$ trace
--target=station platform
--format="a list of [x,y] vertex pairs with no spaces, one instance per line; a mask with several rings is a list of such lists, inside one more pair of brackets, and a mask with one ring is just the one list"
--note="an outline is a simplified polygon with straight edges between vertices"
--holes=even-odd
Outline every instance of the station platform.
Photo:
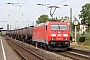
[[12,50],[14,49],[10,47],[6,41],[5,39],[4,41],[4,37],[0,37],[0,60],[20,60],[19,56]]

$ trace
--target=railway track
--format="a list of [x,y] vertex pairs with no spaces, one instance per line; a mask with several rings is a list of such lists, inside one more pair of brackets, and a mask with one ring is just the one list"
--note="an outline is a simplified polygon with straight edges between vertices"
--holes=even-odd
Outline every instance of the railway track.
[[63,52],[55,52],[54,50],[54,53],[65,56],[66,57],[68,57],[74,60],[90,60],[90,56],[88,56],[77,53],[69,51]]
[[9,45],[13,48],[14,48],[14,49],[18,54],[19,52],[20,57],[21,55],[21,60],[47,60],[45,59],[31,51],[27,49],[22,46],[21,46],[14,42],[10,40],[7,41]]
[[[22,57],[23,60],[73,60],[67,57],[63,57],[64,56],[59,55],[52,52],[47,51],[39,48],[36,48],[37,47],[32,46],[23,42],[21,42],[17,40],[9,39],[7,41],[15,50],[19,51],[19,53]],[[22,51],[22,50],[25,50],[26,52]],[[15,47],[18,46],[18,48]],[[21,53],[20,51],[22,51]],[[34,53],[33,55],[32,53]],[[30,51],[32,51],[30,52]],[[33,52],[31,53],[31,52]],[[19,50],[20,50],[20,51]],[[26,51],[27,50],[27,51]]]
[[90,51],[88,50],[83,51],[85,50],[81,50],[77,49],[79,50],[75,49],[72,48],[71,51],[74,52],[78,53],[89,56],[90,58]]
[[53,51],[54,53],[68,57],[74,60],[90,60],[90,51],[87,51],[75,49],[72,48],[68,51],[63,51],[65,52],[57,51]]
[[[49,51],[47,53],[45,53],[44,52],[38,49],[34,48],[34,49],[31,48],[31,49],[29,45],[24,45],[25,43],[24,44],[20,44],[20,43],[23,43],[23,42],[20,42],[18,43],[18,42],[14,42],[16,44],[17,43],[17,44],[20,44],[21,46],[23,46],[24,49],[28,51],[30,51],[30,50],[34,52],[34,54],[31,54],[31,55],[34,55],[35,54],[36,55],[37,55],[36,58],[34,59],[35,60],[35,59],[38,60],[39,59],[39,60],[52,60],[53,59],[53,60],[58,60],[59,59],[60,60],[60,58],[61,58],[61,60],[68,60],[68,58],[70,58],[69,60],[90,60],[90,52],[82,51],[81,50],[71,49],[71,51],[65,51],[65,52],[61,52],[61,51],[52,51],[52,53],[54,53],[57,54],[58,57],[56,57],[52,54],[50,55],[49,53],[50,53]],[[68,58],[64,59],[60,57],[60,58],[58,58],[59,56],[58,55],[61,55],[65,57],[68,57]],[[28,54],[28,52],[23,54]],[[26,57],[25,57],[25,60],[26,60]],[[29,59],[27,56],[27,59]],[[13,39],[12,41],[14,41]],[[21,51],[22,49],[20,49]],[[12,44],[12,43],[9,43]],[[30,56],[30,55],[27,55]],[[32,56],[35,57],[35,56]],[[20,48],[20,46],[19,47]],[[36,51],[36,50],[38,50]],[[38,56],[40,56],[38,57]],[[31,58],[30,59],[31,60]],[[26,48],[25,48],[26,47]],[[42,49],[43,50],[43,49]],[[29,52],[30,53],[30,52]],[[35,53],[36,53],[36,54]],[[22,55],[22,54],[21,55]],[[48,54],[49,54],[49,55]],[[32,59],[33,60],[33,59]]]

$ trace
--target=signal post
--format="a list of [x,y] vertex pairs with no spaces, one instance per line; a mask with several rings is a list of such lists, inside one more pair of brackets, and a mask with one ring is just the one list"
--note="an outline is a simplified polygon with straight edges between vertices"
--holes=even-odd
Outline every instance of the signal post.
[[74,20],[75,32],[75,43],[76,41],[76,26],[78,25],[78,21],[76,20]]

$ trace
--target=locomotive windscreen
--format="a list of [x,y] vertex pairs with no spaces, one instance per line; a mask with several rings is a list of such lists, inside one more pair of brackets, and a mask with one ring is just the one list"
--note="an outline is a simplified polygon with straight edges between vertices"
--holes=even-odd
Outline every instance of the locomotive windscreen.
[[64,24],[52,24],[51,26],[51,30],[67,30],[67,26]]

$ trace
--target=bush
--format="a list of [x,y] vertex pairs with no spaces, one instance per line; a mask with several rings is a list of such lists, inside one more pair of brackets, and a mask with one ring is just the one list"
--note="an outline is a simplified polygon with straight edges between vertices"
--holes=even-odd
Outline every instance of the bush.
[[86,40],[84,44],[86,45],[90,45],[90,40]]
[[70,36],[70,41],[72,41],[72,36]]
[[76,37],[77,41],[79,41],[81,35],[77,34]]
[[86,37],[82,36],[79,38],[79,42],[85,42],[85,38]]

